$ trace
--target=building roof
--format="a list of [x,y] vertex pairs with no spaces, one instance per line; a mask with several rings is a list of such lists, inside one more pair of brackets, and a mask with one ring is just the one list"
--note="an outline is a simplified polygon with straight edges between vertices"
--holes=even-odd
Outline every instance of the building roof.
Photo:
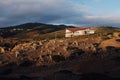
[[85,30],[90,28],[67,28],[67,30],[69,30],[73,32],[80,30]]

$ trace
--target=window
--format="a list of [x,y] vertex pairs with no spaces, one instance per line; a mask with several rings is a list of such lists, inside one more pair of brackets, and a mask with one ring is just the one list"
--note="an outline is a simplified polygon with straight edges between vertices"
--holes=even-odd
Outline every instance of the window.
[[80,32],[76,32],[74,33],[78,33]]

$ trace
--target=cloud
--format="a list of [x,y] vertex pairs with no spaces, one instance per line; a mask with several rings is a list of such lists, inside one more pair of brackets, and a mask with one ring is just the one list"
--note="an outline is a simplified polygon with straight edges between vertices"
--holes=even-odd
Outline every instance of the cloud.
[[70,23],[68,24],[72,24],[78,26],[79,27],[83,26],[81,27],[95,26],[112,26],[119,27],[120,23],[120,16],[89,16],[85,15],[85,16],[75,18],[73,19],[72,17],[71,23],[69,20]]
[[98,2],[102,1],[100,0],[94,0],[92,1]]
[[80,26],[97,25],[115,25],[120,23],[120,17],[111,16],[105,17],[107,16],[94,16],[90,14],[90,11],[88,6],[84,4],[76,2],[75,2],[68,0],[0,0],[0,11],[1,9],[0,16],[0,27],[6,26],[17,25],[15,24],[20,24],[28,22],[37,22],[46,23],[63,24],[71,24]]
[[78,16],[82,16],[85,11],[85,9],[82,9],[86,7],[85,5],[78,3],[73,3],[68,0],[69,1],[65,0],[3,0],[1,1],[0,2],[0,8],[1,12],[0,14],[0,18],[2,17],[6,19],[4,21],[2,24],[0,19],[0,25],[0,26],[17,24],[21,23],[30,22],[40,22],[49,23],[62,21],[61,22],[67,21],[65,20],[68,19],[74,16],[76,17]]

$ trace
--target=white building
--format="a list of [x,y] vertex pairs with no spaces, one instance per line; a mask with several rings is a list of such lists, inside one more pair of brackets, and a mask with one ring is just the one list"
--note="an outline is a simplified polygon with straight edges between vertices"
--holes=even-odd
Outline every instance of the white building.
[[85,35],[94,34],[95,32],[96,31],[89,29],[91,28],[66,28],[65,38],[66,37],[72,37],[81,35]]

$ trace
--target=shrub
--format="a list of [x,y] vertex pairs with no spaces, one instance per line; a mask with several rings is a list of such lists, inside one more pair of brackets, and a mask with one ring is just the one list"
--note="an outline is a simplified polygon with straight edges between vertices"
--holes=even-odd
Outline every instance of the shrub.
[[73,59],[77,57],[78,56],[80,56],[83,52],[84,54],[84,51],[80,49],[77,49],[71,53],[69,57],[69,59]]
[[58,62],[66,60],[65,59],[65,57],[61,55],[53,55],[52,57],[53,61]]
[[24,67],[32,66],[34,63],[35,62],[28,60],[24,60],[26,61],[22,61],[19,65],[19,66]]
[[116,41],[120,42],[120,39],[116,39]]

